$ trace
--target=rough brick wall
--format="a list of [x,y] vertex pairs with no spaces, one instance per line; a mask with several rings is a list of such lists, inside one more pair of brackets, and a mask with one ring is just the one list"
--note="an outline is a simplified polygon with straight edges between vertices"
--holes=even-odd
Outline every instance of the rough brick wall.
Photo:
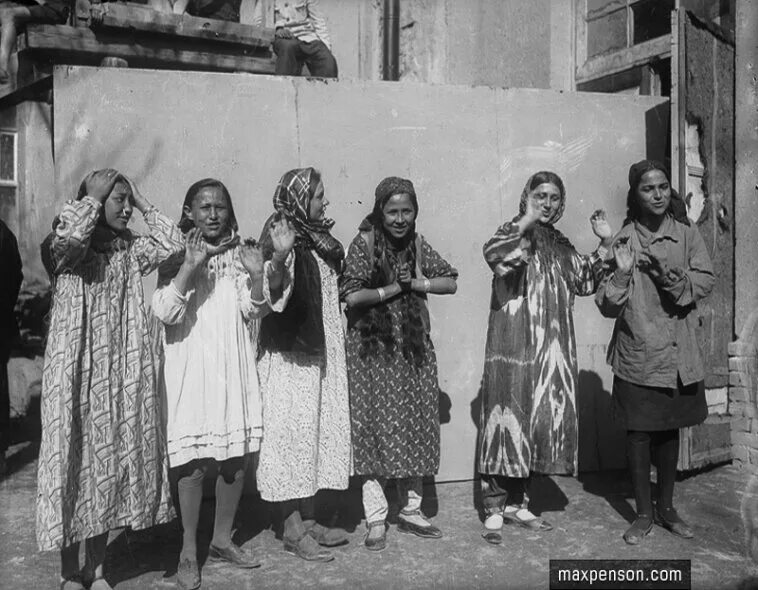
[[745,467],[750,465],[758,466],[758,316],[758,312],[753,312],[741,333],[739,339],[729,345],[729,407],[732,418],[731,430],[732,450],[735,465]]

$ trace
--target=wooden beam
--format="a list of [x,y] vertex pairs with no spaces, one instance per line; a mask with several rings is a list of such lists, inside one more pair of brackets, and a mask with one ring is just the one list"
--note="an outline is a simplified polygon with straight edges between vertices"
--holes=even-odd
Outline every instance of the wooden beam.
[[40,78],[31,83],[18,88],[4,95],[0,96],[0,111],[10,108],[26,101],[42,101],[47,100],[53,85],[53,78],[51,74]]
[[585,63],[577,69],[576,82],[580,84],[605,76],[646,64],[656,59],[663,59],[671,56],[671,38],[667,35],[631,47],[588,59]]
[[274,37],[273,29],[232,22],[159,12],[147,6],[125,2],[108,2],[92,6],[93,19],[92,28],[110,28],[123,29],[196,39],[220,41],[266,49],[273,43]]
[[227,52],[220,52],[218,44],[207,42],[202,45],[185,40],[183,47],[175,43],[168,47],[165,41],[147,38],[137,38],[133,35],[98,35],[90,29],[70,27],[62,25],[28,25],[25,35],[19,37],[19,49],[33,50],[36,55],[45,55],[51,57],[55,63],[71,63],[70,59],[83,60],[87,63],[104,56],[119,57],[127,60],[132,65],[145,65],[153,67],[179,66],[183,69],[198,69],[216,71],[235,71],[274,74],[274,59],[251,54],[250,50],[229,48]]

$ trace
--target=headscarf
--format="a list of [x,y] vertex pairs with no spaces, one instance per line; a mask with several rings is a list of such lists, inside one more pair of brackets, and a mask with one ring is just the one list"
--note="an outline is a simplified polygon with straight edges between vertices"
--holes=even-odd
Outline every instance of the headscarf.
[[260,241],[264,257],[267,261],[273,257],[273,245],[269,230],[277,217],[283,216],[290,221],[296,232],[294,268],[295,279],[288,304],[282,312],[268,315],[261,320],[259,343],[260,351],[298,352],[325,358],[326,343],[323,322],[322,282],[318,264],[308,250],[315,250],[318,255],[340,271],[344,258],[344,250],[340,242],[331,235],[330,231],[334,224],[333,220],[325,218],[314,220],[309,217],[310,205],[321,179],[317,170],[309,168],[291,170],[283,175],[276,188],[273,199],[275,213],[265,222]]
[[[400,343],[396,342],[393,333],[392,316],[388,302],[382,302],[351,314],[361,335],[360,355],[364,357],[378,354],[382,343],[384,351],[391,354],[399,347],[404,358],[418,367],[422,366],[425,358],[426,336],[428,329],[428,313],[424,304],[424,296],[414,292],[405,292],[398,296],[402,337]],[[408,194],[417,216],[419,208],[415,190],[412,181],[398,177],[387,177],[376,186],[374,208],[359,226],[359,232],[371,232],[369,241],[373,246],[371,254],[372,268],[368,288],[382,287],[396,280],[395,268],[404,262],[411,270],[412,277],[416,277],[417,260],[415,219],[405,237],[399,241],[386,234],[383,224],[383,210],[390,198],[399,194]]]
[[556,259],[560,261],[560,268],[566,279],[570,281],[573,267],[571,258],[574,248],[570,241],[558,230],[553,226],[562,216],[565,210],[566,198],[565,187],[561,177],[550,171],[539,171],[531,176],[527,181],[521,195],[519,207],[519,215],[513,221],[517,220],[526,213],[527,202],[532,192],[540,185],[546,183],[551,183],[559,189],[561,198],[559,207],[547,222],[538,221],[533,227],[528,236],[532,243],[535,253],[539,252],[542,257],[548,260]]
[[[665,176],[670,183],[670,175],[666,167],[658,161],[645,159],[638,162],[630,166],[628,176],[629,188],[627,196],[627,217],[622,225],[626,225],[631,222],[639,219],[640,212],[637,197],[637,190],[644,174],[654,170],[660,170]],[[671,198],[667,213],[671,214],[676,220],[687,225],[691,225],[687,215],[687,208],[685,203],[677,192],[671,187]]]
[[320,179],[320,174],[312,167],[290,170],[282,176],[275,190],[273,200],[274,209],[291,221],[297,233],[299,242],[308,247],[316,250],[320,256],[340,269],[344,256],[344,249],[341,243],[332,236],[330,232],[334,224],[334,220],[328,218],[310,219],[309,211],[311,202],[316,192]]

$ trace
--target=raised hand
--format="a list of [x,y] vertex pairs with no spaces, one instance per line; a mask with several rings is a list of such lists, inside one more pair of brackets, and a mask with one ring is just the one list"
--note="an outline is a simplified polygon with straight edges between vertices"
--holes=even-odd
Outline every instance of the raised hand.
[[185,254],[184,263],[191,270],[195,270],[205,263],[209,256],[207,245],[202,236],[201,231],[195,228],[189,231],[186,237],[185,244]]
[[144,197],[141,193],[132,179],[122,174],[123,178],[127,181],[131,190],[132,194],[133,205],[143,214],[152,206]]
[[530,194],[527,198],[526,205],[526,210],[521,219],[526,222],[527,226],[530,226],[537,222],[542,216],[542,212],[535,196]]
[[274,254],[278,260],[283,261],[287,256],[294,246],[296,238],[296,233],[290,222],[286,218],[282,217],[271,225],[269,232],[271,237],[274,250]]
[[590,216],[590,221],[593,233],[605,243],[613,237],[614,233],[607,219],[606,212],[602,209],[598,209]]
[[105,169],[91,172],[85,179],[86,194],[103,204],[112,191],[119,173],[113,169]]
[[632,272],[634,261],[634,254],[627,238],[622,238],[613,243],[613,251],[617,269],[620,273],[628,274]]
[[652,243],[647,250],[640,253],[640,261],[639,265],[641,269],[648,274],[654,281],[658,282],[668,275],[669,269],[665,244],[662,242]]
[[264,267],[264,260],[262,251],[260,245],[252,241],[245,241],[241,247],[239,256],[242,264],[249,274],[253,277],[257,277],[262,276]]

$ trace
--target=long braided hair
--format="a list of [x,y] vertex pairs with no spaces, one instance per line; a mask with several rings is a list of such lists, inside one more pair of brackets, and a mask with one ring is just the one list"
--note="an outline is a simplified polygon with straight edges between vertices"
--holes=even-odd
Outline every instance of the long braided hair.
[[[383,302],[367,308],[356,323],[361,337],[360,356],[365,357],[382,351],[391,356],[399,348],[403,357],[417,367],[422,367],[425,358],[427,331],[424,319],[425,309],[422,295],[412,292],[405,292],[398,296],[401,319],[401,339],[398,343],[393,334],[392,314],[388,302]],[[375,203],[372,213],[366,217],[359,227],[359,231],[373,235],[373,247],[371,255],[372,266],[369,288],[382,287],[396,280],[396,269],[402,264],[408,264],[412,277],[416,279],[416,269],[418,257],[415,219],[406,235],[400,241],[388,236],[383,225],[383,209],[391,197],[400,194],[408,194],[417,217],[419,207],[412,181],[396,177],[388,177],[378,184],[375,193]]]

